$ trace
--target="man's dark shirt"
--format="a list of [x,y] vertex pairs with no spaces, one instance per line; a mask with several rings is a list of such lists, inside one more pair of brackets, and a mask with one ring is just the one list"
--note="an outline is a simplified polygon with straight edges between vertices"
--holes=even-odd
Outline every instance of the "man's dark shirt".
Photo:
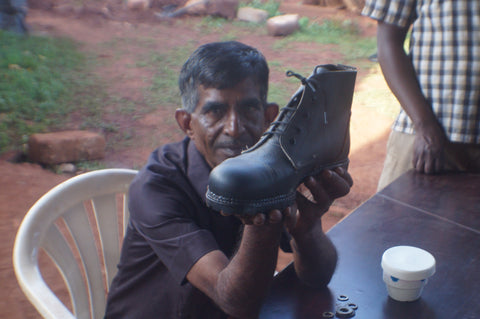
[[[132,183],[129,193],[129,207],[131,215],[122,250],[118,273],[112,283],[107,303],[106,319],[126,318],[130,319],[171,318],[226,318],[225,314],[205,295],[186,281],[186,275],[196,261],[209,252],[219,249],[229,258],[233,255],[241,237],[242,223],[233,216],[226,217],[205,207],[205,196],[210,168],[189,137],[181,142],[166,145],[154,151],[151,155],[146,166],[140,171]],[[283,238],[284,247],[289,250],[286,238]]]

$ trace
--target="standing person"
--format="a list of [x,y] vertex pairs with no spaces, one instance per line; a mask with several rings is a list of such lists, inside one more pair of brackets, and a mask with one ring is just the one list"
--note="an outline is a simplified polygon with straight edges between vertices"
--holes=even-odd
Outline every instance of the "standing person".
[[181,70],[179,82],[183,105],[175,114],[176,121],[187,136],[182,141],[162,146],[151,154],[147,164],[133,181],[129,193],[129,207],[131,215],[116,276],[113,280],[107,303],[106,318],[173,318],[256,318],[273,277],[279,248],[293,252],[296,272],[300,280],[313,287],[327,286],[336,267],[337,256],[335,247],[322,231],[321,217],[328,209],[334,198],[345,195],[353,184],[350,175],[343,169],[327,170],[315,178],[309,177],[304,184],[313,195],[313,202],[298,194],[295,206],[280,211],[274,210],[265,215],[260,213],[251,218],[239,218],[232,215],[226,217],[206,207],[205,196],[210,170],[226,159],[240,154],[241,150],[254,144],[277,115],[278,105],[267,102],[269,69],[263,55],[256,49],[238,42],[216,42],[201,46],[191,55]]
[[[447,171],[468,172],[480,172],[480,2],[476,0],[367,0],[362,13],[378,21],[377,34],[378,60],[387,83],[399,101],[402,108],[394,124],[387,146],[387,154],[382,174],[378,186],[379,190],[409,169],[414,168],[417,172],[431,174]],[[411,27],[410,49],[408,55],[404,49],[406,35]]]
[[27,12],[27,0],[0,0],[0,29],[1,29],[22,34],[26,34],[28,31],[27,27],[25,23],[25,19]]

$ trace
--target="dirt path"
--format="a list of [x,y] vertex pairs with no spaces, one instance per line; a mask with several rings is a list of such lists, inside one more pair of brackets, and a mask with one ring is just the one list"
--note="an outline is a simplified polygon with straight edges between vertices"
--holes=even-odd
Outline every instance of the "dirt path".
[[[124,48],[130,53],[121,55],[121,60],[115,60],[119,56],[103,43],[113,39],[139,37],[159,39],[152,45],[155,50],[170,48],[186,42],[192,42],[196,45],[219,39],[219,34],[199,34],[187,24],[175,28],[169,23],[144,23],[107,20],[95,13],[76,16],[59,14],[43,9],[31,9],[26,19],[33,31],[54,35],[60,35],[70,37],[80,42],[83,50],[95,53],[107,63],[100,63],[97,72],[112,85],[108,87],[110,94],[127,98],[134,103],[143,103],[143,89],[147,84],[143,79],[151,77],[148,69],[139,70],[129,67],[138,52],[135,48]],[[0,225],[0,280],[1,284],[0,307],[0,318],[39,318],[37,313],[25,298],[17,285],[11,264],[11,254],[16,231],[26,211],[38,198],[52,187],[69,177],[65,175],[58,175],[43,169],[38,165],[26,163],[14,164],[7,161],[10,154],[0,156],[0,215],[3,221]],[[351,128],[351,160],[350,171],[355,183],[350,194],[336,202],[329,213],[324,218],[324,227],[328,229],[374,193],[385,154],[386,139],[392,120],[371,107],[360,105],[354,101]],[[171,120],[172,111],[160,108],[135,120],[116,119],[122,128],[135,133],[129,146],[121,147],[107,153],[105,161],[109,167],[141,167],[153,147],[181,137],[180,131]],[[237,40],[245,42],[258,48],[264,53],[268,60],[291,61],[292,67],[303,65],[314,65],[320,63],[335,63],[337,56],[328,50],[317,50],[314,44],[309,49],[276,52],[272,47],[273,39],[265,35],[254,35],[242,34]],[[281,8],[283,12],[296,13],[320,20],[325,17],[341,17],[356,20],[361,27],[363,35],[371,35],[375,33],[375,26],[369,21],[352,13],[341,10],[300,5],[298,1],[285,1]],[[358,92],[370,86],[386,87],[382,77],[365,77],[371,70],[359,69],[356,90]],[[272,80],[279,80],[283,75],[272,70]],[[199,19],[190,17],[185,19]]]

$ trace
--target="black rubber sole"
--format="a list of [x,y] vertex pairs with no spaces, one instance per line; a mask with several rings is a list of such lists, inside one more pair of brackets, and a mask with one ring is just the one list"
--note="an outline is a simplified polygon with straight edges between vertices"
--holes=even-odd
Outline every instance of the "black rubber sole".
[[221,211],[226,214],[247,215],[254,215],[260,213],[265,213],[275,209],[279,209],[281,210],[293,204],[296,197],[296,191],[288,194],[284,194],[273,197],[256,200],[244,200],[227,197],[215,194],[209,190],[207,190],[206,197],[207,205],[216,211]]

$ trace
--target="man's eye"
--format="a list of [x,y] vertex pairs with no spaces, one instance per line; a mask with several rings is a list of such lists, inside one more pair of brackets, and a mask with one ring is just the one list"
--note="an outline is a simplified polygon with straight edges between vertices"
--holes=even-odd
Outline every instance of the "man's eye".
[[208,113],[215,114],[213,115],[218,115],[223,113],[223,109],[220,107],[212,107],[209,111]]
[[205,112],[206,115],[214,116],[216,117],[220,117],[224,114],[225,110],[225,108],[220,106],[211,106],[213,107],[209,107]]
[[248,107],[249,111],[256,111],[260,110],[260,106],[257,104],[253,105],[249,105]]
[[257,104],[250,104],[243,108],[243,114],[245,114],[245,116],[258,116],[258,112],[260,111],[261,107]]

